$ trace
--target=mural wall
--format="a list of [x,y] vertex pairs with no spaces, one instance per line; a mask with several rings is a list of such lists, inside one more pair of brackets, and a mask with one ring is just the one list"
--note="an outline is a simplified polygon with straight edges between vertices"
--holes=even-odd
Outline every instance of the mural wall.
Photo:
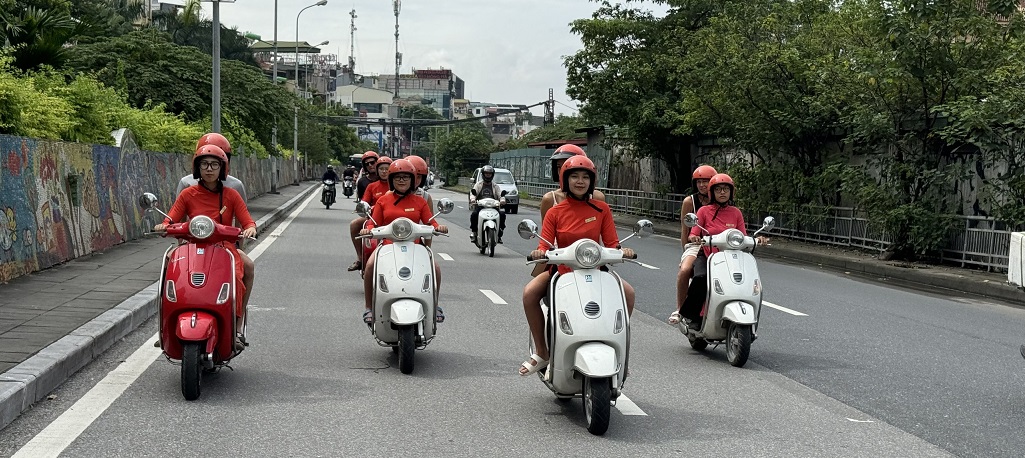
[[[135,201],[142,192],[152,192],[160,198],[160,208],[170,208],[179,178],[191,172],[191,157],[187,155],[141,151],[129,138],[121,147],[79,144],[0,135],[0,282],[62,263],[77,257],[104,250],[123,242],[138,238],[153,225],[152,217],[145,217]],[[291,184],[302,169],[287,161],[236,157],[231,162],[231,174],[245,182],[249,199],[271,191],[272,171],[277,173],[277,183]]]

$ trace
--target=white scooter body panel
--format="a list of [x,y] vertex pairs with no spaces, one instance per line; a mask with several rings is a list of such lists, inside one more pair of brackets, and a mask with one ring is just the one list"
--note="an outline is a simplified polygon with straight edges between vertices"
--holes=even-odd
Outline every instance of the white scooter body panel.
[[615,349],[605,343],[597,342],[590,342],[580,345],[577,349],[574,360],[574,369],[578,372],[586,376],[593,377],[609,377],[618,374],[616,353]]
[[[755,282],[760,280],[756,259],[750,253],[739,250],[725,250],[712,254],[708,259],[708,297],[706,314],[702,330],[705,340],[724,340],[728,330],[728,320],[743,324],[756,324],[762,295],[755,293]],[[744,303],[743,307],[738,303]]]
[[[375,255],[373,311],[375,323],[374,328],[375,337],[383,344],[393,345],[398,342],[398,333],[394,326],[413,324],[423,321],[423,332],[424,342],[428,342],[433,338],[436,327],[434,321],[436,304],[433,254],[429,248],[409,241],[397,241],[390,244],[379,245]],[[385,285],[380,284],[383,278]]]
[[[578,353],[583,346],[589,369],[604,374],[594,376],[611,376],[619,374],[614,387],[621,388],[623,379],[621,373],[628,350],[629,319],[621,284],[617,275],[595,269],[581,269],[553,277],[554,284],[550,289],[552,307],[548,320],[551,359],[546,380],[554,391],[560,394],[579,394],[582,390],[582,377],[574,377],[578,363]],[[599,364],[597,360],[588,359],[596,345],[608,348],[613,359]],[[564,333],[560,325],[560,316],[565,313],[573,334]],[[617,311],[622,324],[621,329],[616,333]]]

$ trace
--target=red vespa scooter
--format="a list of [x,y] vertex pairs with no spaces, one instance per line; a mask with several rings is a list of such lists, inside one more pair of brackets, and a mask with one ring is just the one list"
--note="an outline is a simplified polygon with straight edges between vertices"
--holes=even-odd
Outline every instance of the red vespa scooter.
[[[196,216],[187,223],[174,223],[167,226],[165,236],[175,237],[181,242],[168,248],[161,270],[160,281],[159,332],[160,345],[166,358],[173,363],[181,365],[181,391],[186,400],[196,400],[200,395],[202,373],[215,371],[240,354],[243,349],[236,349],[234,344],[236,283],[241,280],[236,277],[232,252],[220,246],[220,242],[239,240],[241,228],[220,224],[206,216]],[[146,192],[139,200],[141,207],[155,210],[156,196]],[[245,343],[245,320],[243,316],[242,339]]]

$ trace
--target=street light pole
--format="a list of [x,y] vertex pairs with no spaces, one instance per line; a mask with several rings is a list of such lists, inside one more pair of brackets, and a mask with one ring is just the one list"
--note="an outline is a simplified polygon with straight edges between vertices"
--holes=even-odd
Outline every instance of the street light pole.
[[221,133],[221,105],[220,64],[220,27],[219,6],[220,0],[213,0],[212,31],[212,53],[213,73],[212,78],[213,82],[212,93],[212,132]]
[[[278,41],[278,0],[274,0],[274,24],[273,39],[274,45],[273,52],[272,75],[272,83],[276,88],[277,82]],[[277,188],[277,167],[278,163],[277,154],[272,154],[271,157],[272,168],[271,187],[270,193],[274,194],[278,193]],[[278,144],[277,137],[278,127],[277,123],[278,115],[274,116],[274,124],[272,128],[272,144],[273,152],[277,153]]]
[[[327,0],[321,0],[314,4],[303,8],[297,13],[296,26],[295,53],[295,84],[297,96],[299,91],[299,70],[298,66],[299,46],[299,17],[305,10],[317,6],[323,6],[327,4]],[[298,104],[294,108],[293,152],[294,169],[296,173],[295,184],[299,183],[298,168]]]

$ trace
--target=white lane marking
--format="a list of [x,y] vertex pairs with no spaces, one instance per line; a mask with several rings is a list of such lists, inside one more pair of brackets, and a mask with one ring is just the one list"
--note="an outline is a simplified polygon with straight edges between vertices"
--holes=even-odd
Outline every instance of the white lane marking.
[[[13,457],[58,457],[96,419],[162,354],[159,348],[153,347],[152,342],[159,337],[155,334],[147,340],[128,358],[91,389],[70,408],[62,414],[18,451]],[[250,252],[250,257],[255,260],[272,244],[278,239],[282,232],[318,194],[314,193],[287,217],[270,236],[263,239],[259,245]]]
[[462,209],[466,208],[465,207],[457,205],[456,207]]
[[145,343],[65,412],[20,449],[13,457],[57,457],[104,411],[132,384],[161,353],[160,349],[152,347],[152,339],[147,339]]
[[648,269],[656,270],[660,270],[660,268],[650,265],[641,262],[637,262],[637,264]]
[[874,423],[874,420],[856,420],[858,419],[847,418],[850,422],[861,423]]
[[645,412],[624,394],[621,394],[616,401],[615,407],[624,415],[637,416],[648,416]]
[[448,261],[452,261],[454,260],[451,256],[446,253],[438,253],[439,256],[444,260]]
[[506,305],[509,304],[496,293],[491,290],[486,290],[482,289],[478,291],[483,293],[487,297],[496,305]]
[[767,306],[789,314],[797,316],[808,316],[808,315],[779,305],[763,300],[762,304]]

